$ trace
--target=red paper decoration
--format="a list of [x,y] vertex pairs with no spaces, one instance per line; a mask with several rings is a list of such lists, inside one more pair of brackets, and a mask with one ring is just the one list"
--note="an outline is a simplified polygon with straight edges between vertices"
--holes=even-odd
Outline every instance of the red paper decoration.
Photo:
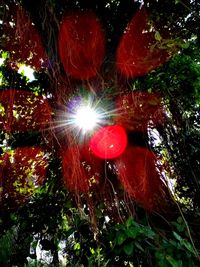
[[116,100],[116,105],[117,113],[114,119],[116,123],[122,125],[126,130],[133,131],[137,131],[144,132],[147,130],[147,126],[150,127],[160,124],[164,122],[164,109],[162,105],[162,99],[159,93],[148,93],[144,92],[134,91],[132,93],[120,96]]
[[22,204],[31,196],[34,191],[38,186],[43,184],[46,176],[47,160],[45,154],[40,147],[22,147],[16,149],[11,152],[5,153],[0,158],[0,181],[2,189],[2,193],[1,194],[3,203],[10,207],[14,207]]
[[152,70],[158,67],[164,63],[168,60],[170,56],[167,50],[159,48],[160,47],[155,45],[158,43],[155,37],[155,32],[149,22],[147,13],[144,7],[136,13],[131,21],[128,25],[123,35],[117,50],[117,60],[116,58],[117,69],[126,77],[135,77],[144,75],[148,73]]
[[76,79],[88,79],[92,77],[97,75],[99,71],[104,57],[105,49],[105,41],[103,32],[100,24],[96,16],[90,11],[78,11],[74,13],[67,15],[64,19],[60,27],[59,38],[58,40],[59,44],[59,54],[65,70],[70,76]]
[[10,90],[4,90],[0,92],[0,129],[4,129],[8,132],[14,132],[18,131],[22,132],[31,130],[35,130],[44,129],[50,121],[51,117],[51,112],[49,104],[48,106],[48,101],[41,96],[37,96],[31,92],[20,90],[8,89]]
[[66,151],[62,152],[62,166],[64,179],[67,189],[70,191],[78,193],[85,193],[91,190],[94,186],[98,185],[101,173],[103,168],[102,161],[94,157],[86,146],[74,146],[67,149]]
[[125,191],[147,210],[154,211],[158,209],[159,205],[164,205],[165,201],[163,196],[164,192],[162,189],[163,185],[158,171],[156,168],[157,159],[153,152],[152,152],[146,148],[138,147],[128,147],[121,157],[116,161],[116,166],[118,171],[118,175],[121,182],[124,187]]
[[92,151],[97,157],[105,159],[111,159],[119,157],[124,151],[126,147],[127,143],[127,137],[126,133],[122,127],[118,125],[114,125],[110,126],[106,126],[99,129],[92,137],[90,141],[90,147]]
[[4,31],[9,35],[5,41],[5,49],[10,52],[10,61],[12,65],[18,63],[24,63],[33,67],[37,70],[39,70],[46,65],[47,60],[47,56],[40,37],[28,14],[23,8],[19,6],[15,6],[14,10],[10,10],[10,17],[8,17],[6,22],[4,22]]

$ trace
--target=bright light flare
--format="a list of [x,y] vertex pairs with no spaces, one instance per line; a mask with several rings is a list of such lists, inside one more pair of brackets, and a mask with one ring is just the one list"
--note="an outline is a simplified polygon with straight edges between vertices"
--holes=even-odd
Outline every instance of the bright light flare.
[[55,122],[55,126],[51,126],[59,130],[61,134],[66,134],[66,131],[72,131],[76,138],[78,138],[82,140],[88,137],[85,135],[89,134],[88,138],[93,132],[97,130],[101,127],[105,125],[109,125],[112,121],[113,116],[117,113],[117,110],[112,106],[114,106],[112,102],[105,102],[101,97],[97,99],[93,95],[89,95],[85,97],[80,95],[78,95],[69,99],[63,109],[58,111],[58,117]]
[[76,125],[84,131],[92,130],[98,123],[100,120],[100,116],[95,109],[89,106],[80,106],[77,111],[75,115],[74,121]]

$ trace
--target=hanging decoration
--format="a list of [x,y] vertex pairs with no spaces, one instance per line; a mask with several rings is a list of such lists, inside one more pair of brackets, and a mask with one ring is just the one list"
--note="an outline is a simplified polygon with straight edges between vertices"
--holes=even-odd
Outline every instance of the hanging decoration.
[[125,190],[131,198],[132,198],[146,209],[150,211],[154,211],[159,210],[160,206],[165,205],[165,194],[163,190],[164,186],[161,176],[157,167],[158,160],[156,156],[153,152],[146,148],[134,146],[129,146],[119,159],[116,160],[116,167],[118,174],[118,176]]
[[31,197],[37,187],[43,184],[46,176],[47,164],[47,157],[40,147],[20,147],[5,153],[0,157],[0,182],[2,190],[1,193],[1,199],[2,203],[8,207],[13,208],[22,204]]
[[5,50],[11,53],[9,59],[11,66],[15,66],[19,63],[27,64],[31,66],[37,70],[41,70],[42,68],[46,67],[47,63],[47,56],[40,37],[28,14],[22,7],[17,5],[11,9],[8,17],[6,23],[3,24],[4,30],[7,34],[7,38],[5,41]]
[[114,118],[115,122],[123,126],[126,130],[131,131],[146,132],[148,128],[158,126],[164,122],[164,108],[163,108],[161,95],[157,93],[150,93],[138,91],[134,91],[131,93],[119,96],[116,100],[116,108],[118,112]]
[[67,74],[68,74],[73,78],[82,80],[86,80],[95,76],[98,74],[105,54],[105,40],[103,32],[99,21],[93,12],[89,11],[76,11],[76,12],[66,15],[63,20],[60,26],[59,36],[58,38],[60,59]]
[[62,151],[61,156],[62,154],[62,167],[65,185],[69,191],[77,193],[84,193],[91,192],[95,186],[98,186],[103,168],[103,162],[100,160],[94,157],[89,149],[87,145],[83,145],[75,146],[74,146]]
[[106,126],[101,128],[94,133],[90,140],[90,147],[95,156],[96,156],[103,159],[113,159],[119,157],[124,151],[127,145],[127,136],[125,130],[119,125],[109,125],[111,126]]
[[47,99],[41,96],[37,96],[32,92],[23,90],[7,89],[9,90],[4,90],[0,92],[0,129],[3,129],[8,132],[18,132],[16,131],[23,132],[33,130],[40,130],[46,128],[49,123],[51,119],[51,110],[49,105]]
[[146,9],[143,6],[135,15],[125,30],[120,42],[117,50],[116,61],[116,65],[119,72],[128,78],[142,76],[147,74],[151,71],[165,63],[170,57],[170,52],[169,48],[162,48],[161,45],[159,47],[159,40],[156,40],[161,38],[159,32],[159,38],[156,39],[156,31],[153,26],[148,17]]

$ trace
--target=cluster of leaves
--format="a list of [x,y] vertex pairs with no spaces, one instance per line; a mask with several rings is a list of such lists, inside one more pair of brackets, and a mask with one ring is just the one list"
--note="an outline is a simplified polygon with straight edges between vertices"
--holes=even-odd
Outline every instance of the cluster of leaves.
[[57,167],[56,175],[49,170],[48,180],[43,187],[38,188],[30,201],[17,210],[2,210],[0,224],[2,230],[0,234],[0,244],[1,248],[0,257],[0,262],[1,266],[23,266],[28,263],[27,256],[34,260],[37,258],[36,251],[37,245],[40,244],[41,250],[49,250],[53,256],[53,263],[58,263],[58,248],[59,242],[63,239],[65,234],[68,230],[68,224],[66,214],[71,205],[71,201],[65,189],[63,188],[62,183],[59,179],[60,175],[59,168],[58,169],[59,163],[55,160],[49,163],[52,168]]
[[[160,266],[178,267],[197,266],[197,256],[196,251],[187,233],[187,227],[184,221],[181,217],[171,224],[171,231],[151,226],[148,221],[143,220],[143,224],[137,222],[131,217],[124,223],[115,223],[104,220],[101,221],[102,225],[98,224],[98,231],[95,236],[87,217],[82,218],[77,209],[70,207],[69,200],[65,207],[63,201],[67,196],[59,194],[62,200],[59,206],[57,194],[56,199],[56,205],[48,199],[47,206],[49,213],[48,218],[45,211],[40,211],[40,218],[36,208],[29,206],[16,214],[12,213],[10,218],[13,222],[13,226],[3,233],[0,239],[1,255],[1,266],[23,266],[27,261],[27,257],[31,258],[33,262],[37,263],[36,254],[36,246],[40,243],[40,250],[49,251],[53,258],[52,265],[58,266],[58,253],[60,249],[65,256],[67,266],[138,266]],[[59,248],[60,240],[65,240],[65,247]],[[65,215],[63,212],[67,205],[68,210]],[[56,214],[63,214],[60,218]],[[38,216],[38,224],[35,223]],[[32,250],[30,253],[30,246]]]
[[136,80],[135,82],[142,90],[153,91],[157,91],[162,93],[167,112],[166,122],[164,126],[157,129],[159,132],[163,142],[162,143],[169,153],[177,181],[176,191],[180,198],[187,199],[190,204],[190,208],[198,210],[199,208],[199,184],[200,170],[199,159],[200,123],[199,109],[200,97],[199,93],[200,83],[200,72],[199,57],[196,53],[199,49],[198,41],[192,41],[187,49],[174,56],[170,61],[159,69],[146,76],[145,78]]
[[144,224],[137,223],[133,218],[129,218],[124,224],[120,224],[109,227],[109,230],[106,236],[108,244],[105,255],[110,262],[110,266],[125,266],[126,261],[128,266],[171,266],[175,267],[182,266],[196,266],[196,256],[195,251],[188,238],[183,231],[185,230],[185,226],[180,216],[174,224],[178,228],[168,233],[164,232],[160,229],[154,229],[146,223]]

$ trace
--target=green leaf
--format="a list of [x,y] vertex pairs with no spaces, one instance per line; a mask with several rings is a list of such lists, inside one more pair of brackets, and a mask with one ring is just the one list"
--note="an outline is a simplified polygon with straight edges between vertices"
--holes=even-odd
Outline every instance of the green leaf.
[[126,224],[127,228],[132,227],[130,226],[135,225],[135,222],[131,216],[126,222]]
[[194,248],[193,247],[187,240],[183,239],[181,241],[181,245],[186,246],[184,247],[188,249],[187,250],[191,252],[193,254],[195,254]]
[[135,245],[138,249],[144,252],[144,250],[141,245],[137,242],[136,241]]
[[157,41],[161,41],[162,38],[159,32],[157,30],[154,35],[154,36]]
[[123,248],[125,253],[129,256],[131,256],[133,253],[134,246],[133,243],[131,243],[124,245],[124,247]]
[[160,259],[158,263],[158,267],[161,267],[166,266],[166,262],[167,263],[165,259]]
[[188,42],[184,43],[182,43],[181,46],[183,49],[187,49],[190,45],[190,43]]
[[80,247],[80,243],[76,243],[74,246],[74,250],[80,250],[81,246]]
[[155,234],[151,229],[146,227],[145,229],[144,227],[144,232],[145,236],[146,236],[151,239],[153,239],[155,235]]
[[172,246],[176,247],[177,245],[177,241],[171,240],[169,240],[169,242]]
[[175,232],[173,230],[173,234],[175,238],[179,241],[183,240],[182,239],[182,237]]
[[172,267],[182,267],[182,262],[183,261],[179,260],[178,261],[171,257],[172,256],[167,256],[166,258],[169,263],[170,263]]
[[132,238],[136,238],[139,234],[140,236],[140,233],[137,228],[133,227],[132,227],[126,230],[126,232],[127,236]]
[[117,244],[120,245],[124,242],[127,238],[126,234],[124,232],[120,231],[117,235]]
[[38,244],[38,240],[34,240],[31,244],[31,247],[35,250]]
[[2,52],[1,56],[3,59],[7,59],[8,57],[8,52]]

